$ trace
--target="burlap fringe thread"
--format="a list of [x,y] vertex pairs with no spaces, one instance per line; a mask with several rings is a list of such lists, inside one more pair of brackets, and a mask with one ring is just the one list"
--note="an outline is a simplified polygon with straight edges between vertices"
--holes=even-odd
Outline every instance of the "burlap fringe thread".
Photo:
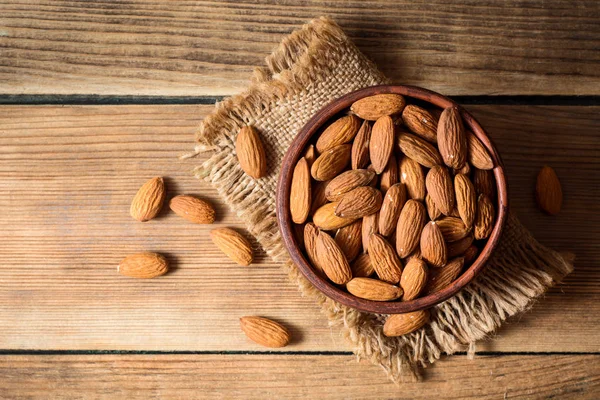
[[[539,244],[512,214],[509,218],[501,242],[489,264],[477,280],[451,299],[433,308],[431,323],[415,333],[397,338],[386,338],[381,331],[385,316],[363,313],[339,304],[324,296],[305,279],[290,261],[281,239],[275,219],[275,188],[281,159],[298,129],[321,107],[340,95],[362,87],[384,83],[388,80],[358,50],[333,21],[320,17],[288,36],[267,60],[268,68],[256,69],[249,90],[219,103],[215,112],[204,120],[198,132],[195,153],[212,150],[211,158],[195,171],[196,176],[208,180],[243,221],[257,240],[274,260],[283,262],[287,267],[290,279],[298,285],[302,294],[316,299],[333,327],[339,327],[359,358],[365,358],[382,367],[392,381],[417,380],[420,376],[418,367],[432,363],[444,353],[450,354],[467,349],[472,355],[477,340],[488,337],[509,317],[527,310],[539,296],[573,269],[572,256],[563,256]],[[257,181],[248,178],[239,167],[235,155],[235,137],[240,127],[249,123],[261,130],[269,152],[269,176]],[[282,122],[272,121],[274,114],[295,120]],[[303,113],[296,110],[307,102],[313,103]],[[331,77],[344,77],[336,80]]]

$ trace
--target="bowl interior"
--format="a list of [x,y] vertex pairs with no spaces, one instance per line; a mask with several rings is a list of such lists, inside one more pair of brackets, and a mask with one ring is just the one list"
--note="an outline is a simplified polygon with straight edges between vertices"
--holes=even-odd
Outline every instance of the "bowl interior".
[[388,93],[400,94],[407,97],[407,102],[426,102],[442,109],[459,105],[448,98],[434,92],[414,86],[383,85],[362,89],[340,97],[320,110],[301,130],[292,143],[283,160],[277,191],[277,219],[284,242],[292,260],[308,280],[327,296],[344,305],[363,311],[384,314],[404,313],[428,308],[451,297],[472,280],[483,268],[497,245],[507,217],[508,202],[504,168],[495,147],[484,130],[471,114],[460,107],[464,123],[479,139],[490,153],[495,165],[493,170],[497,188],[496,210],[497,218],[491,235],[475,261],[450,285],[444,289],[433,294],[410,301],[380,302],[358,298],[346,292],[341,288],[315,273],[312,267],[299,247],[295,236],[289,208],[289,200],[292,174],[295,165],[302,155],[305,148],[324,124],[339,113],[349,108],[352,103],[359,99],[377,94]]

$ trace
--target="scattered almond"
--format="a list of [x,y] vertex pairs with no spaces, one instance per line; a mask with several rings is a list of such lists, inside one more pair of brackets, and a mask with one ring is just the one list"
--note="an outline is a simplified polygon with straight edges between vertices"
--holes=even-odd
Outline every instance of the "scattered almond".
[[360,298],[376,301],[388,301],[397,299],[401,297],[403,293],[402,289],[394,285],[375,279],[360,277],[356,277],[349,281],[346,285],[347,290],[352,294]]
[[395,314],[388,317],[384,325],[383,330],[384,335],[388,337],[393,337],[400,336],[414,332],[424,326],[429,320],[429,310],[421,310],[403,314]]
[[382,196],[380,191],[369,186],[364,186],[353,190],[343,195],[335,209],[335,214],[340,217],[345,218],[361,218],[379,211],[382,204]]
[[449,107],[444,110],[441,115],[438,124],[437,134],[439,151],[446,165],[455,169],[460,169],[466,161],[467,157],[467,139],[461,116],[458,107]]
[[404,184],[398,183],[389,188],[384,197],[379,214],[379,233],[384,236],[390,236],[395,231],[400,213],[406,201],[406,190]]
[[370,159],[374,169],[377,174],[381,174],[387,165],[393,150],[394,144],[394,127],[392,119],[388,116],[382,116],[373,124],[369,146]]
[[270,348],[278,348],[285,347],[290,341],[291,336],[288,330],[280,324],[267,318],[255,316],[248,316],[240,318],[240,325],[242,330],[248,338],[260,345]]
[[303,156],[296,165],[293,172],[290,193],[290,211],[293,222],[297,224],[301,224],[305,222],[308,217],[311,207],[311,181],[308,163]]
[[474,226],[474,233],[475,239],[480,240],[488,238],[493,230],[495,213],[493,204],[487,196],[482,194],[478,199],[476,216]]
[[252,248],[248,240],[239,233],[232,229],[228,228],[218,228],[211,231],[210,234],[211,239],[216,246],[227,256],[236,263],[243,266],[247,266],[251,264],[253,260],[253,253]]
[[319,137],[316,143],[316,148],[319,153],[322,153],[330,149],[339,145],[349,143],[356,136],[361,125],[360,121],[355,115],[348,115],[340,118],[328,126]]
[[443,214],[448,215],[454,207],[455,203],[455,193],[450,175],[447,169],[442,166],[435,166],[431,168],[426,177],[426,185],[428,193],[436,206]]
[[396,247],[397,253],[402,259],[408,256],[418,247],[421,235],[426,219],[425,209],[422,203],[416,200],[411,199],[406,202],[400,213],[396,230]]
[[120,263],[117,269],[118,272],[123,275],[136,278],[153,278],[165,274],[168,270],[168,262],[162,255],[150,252],[146,252],[126,256]]
[[208,202],[189,195],[180,195],[173,197],[170,201],[169,206],[176,214],[185,219],[194,223],[201,224],[212,224],[215,219],[215,210]]
[[374,121],[384,116],[399,114],[401,113],[406,104],[405,100],[402,96],[394,94],[380,94],[361,99],[353,103],[351,107],[351,111],[364,120]]
[[447,261],[447,248],[441,231],[436,222],[430,221],[432,222],[427,223],[423,229],[420,240],[420,246],[423,259],[429,263],[432,267],[443,267]]
[[156,217],[162,208],[166,192],[163,177],[155,177],[144,183],[133,198],[130,208],[130,213],[133,218],[139,221],[144,222]]
[[418,106],[412,105],[407,105],[402,112],[402,118],[405,125],[413,132],[424,139],[435,144],[437,141],[437,119],[428,111]]
[[556,215],[561,211],[563,197],[561,185],[555,170],[548,166],[544,166],[538,173],[536,187],[536,197],[539,207],[545,212],[551,215]]
[[266,164],[267,160],[263,144],[256,129],[250,126],[245,126],[240,129],[236,139],[236,152],[239,163],[242,169],[252,178],[257,179],[265,176],[266,174],[267,165]]
[[341,285],[345,284],[352,279],[352,273],[348,261],[339,247],[334,240],[326,232],[320,232],[317,238],[316,251],[319,263],[326,275],[332,282]]
[[393,248],[383,237],[377,234],[372,234],[369,239],[369,254],[374,268],[377,274],[380,279],[389,283],[395,284],[399,282],[402,272],[402,266],[401,262]]
[[401,277],[400,285],[404,292],[402,299],[404,301],[412,300],[418,297],[423,290],[427,282],[427,277],[428,269],[426,263],[422,260],[418,258],[411,258],[406,264]]

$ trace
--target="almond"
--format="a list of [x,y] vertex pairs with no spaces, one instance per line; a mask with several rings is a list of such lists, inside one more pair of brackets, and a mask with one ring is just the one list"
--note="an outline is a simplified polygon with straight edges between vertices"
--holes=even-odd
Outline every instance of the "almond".
[[476,136],[471,132],[467,132],[468,152],[468,161],[476,168],[483,170],[490,170],[494,167],[493,161],[491,157],[486,149]]
[[374,213],[363,217],[362,222],[362,243],[364,253],[368,252],[369,244],[369,239],[372,234],[378,233],[378,221],[379,213]]
[[420,164],[408,157],[403,157],[399,165],[400,182],[405,184],[406,186],[409,198],[424,201],[426,193],[425,175]]
[[438,124],[437,134],[438,140],[438,147],[445,164],[450,167],[456,169],[460,169],[466,161],[467,155],[467,139],[461,116],[458,107],[449,107],[444,110],[441,115]]
[[493,204],[487,196],[482,194],[478,199],[476,216],[474,226],[474,233],[475,239],[480,240],[485,239],[489,237],[493,229],[494,223],[495,212]]
[[422,256],[421,251],[419,246],[417,246],[413,252],[408,256],[403,259],[404,262],[408,262],[414,258],[418,259],[422,259]]
[[403,293],[402,289],[394,285],[375,279],[360,277],[355,277],[346,284],[347,291],[357,297],[375,301],[388,301],[395,300],[401,297]]
[[144,183],[133,198],[130,208],[130,213],[133,218],[139,221],[144,222],[156,217],[162,208],[166,193],[163,177],[155,177]]
[[538,173],[536,187],[536,197],[538,205],[543,211],[551,215],[556,215],[561,211],[563,197],[561,185],[555,170],[548,166],[544,166]]
[[239,163],[242,169],[251,177],[257,179],[266,175],[267,164],[266,164],[267,160],[263,144],[256,129],[250,126],[244,126],[239,131],[236,140],[236,152]]
[[383,237],[377,234],[372,234],[369,239],[369,254],[374,268],[377,274],[380,279],[389,283],[395,284],[399,282],[402,272],[402,266],[401,262],[393,248]]
[[340,118],[328,126],[319,137],[316,143],[316,148],[319,153],[322,153],[341,144],[349,143],[357,134],[361,124],[359,119],[353,115],[348,115]]
[[429,263],[432,267],[443,267],[447,261],[447,250],[445,241],[441,231],[436,222],[430,221],[432,222],[427,223],[423,229],[420,240],[420,246],[423,259]]
[[395,184],[399,183],[398,167],[398,163],[393,153],[389,159],[388,164],[381,174],[380,179],[380,187],[381,191],[385,194],[388,189]]
[[374,121],[382,117],[401,113],[406,104],[405,100],[401,95],[391,94],[380,94],[363,98],[353,103],[351,107],[351,111],[361,118],[370,121]]
[[414,135],[407,133],[400,133],[398,136],[398,146],[403,154],[422,165],[428,168],[430,168],[436,165],[441,165],[443,162],[441,156],[435,147],[423,139]]
[[145,252],[127,256],[119,263],[117,270],[120,274],[131,277],[138,278],[153,278],[165,274],[168,270],[168,262],[162,255],[150,252]]
[[454,185],[456,201],[456,208],[460,217],[469,230],[472,226],[475,218],[476,208],[476,193],[473,185],[469,178],[461,174],[457,174],[454,179]]
[[496,187],[494,175],[492,171],[486,170],[474,169],[473,174],[473,183],[477,194],[484,194],[491,199],[496,198]]
[[295,166],[292,177],[290,193],[290,211],[293,222],[297,224],[304,223],[308,217],[311,207],[311,181],[308,163],[304,157],[302,157]]
[[393,337],[400,336],[411,333],[423,327],[429,320],[429,310],[421,310],[408,313],[390,315],[387,319],[384,325],[383,330],[384,335],[388,337]]
[[471,172],[471,168],[469,163],[465,163],[462,168],[458,169],[453,169],[453,171],[454,175],[461,174],[462,174],[468,177],[469,176]]
[[211,231],[210,234],[211,239],[216,246],[228,257],[239,265],[246,266],[251,264],[253,260],[253,253],[252,248],[248,240],[239,233],[232,229],[228,228],[218,228]]
[[318,155],[314,146],[312,144],[307,147],[307,149],[304,154],[304,157],[306,160],[310,169],[312,165],[318,156]]
[[362,230],[362,220],[357,220],[351,224],[341,228],[337,231],[334,239],[346,257],[349,262],[355,259],[362,250],[362,238],[361,234]]
[[369,186],[364,186],[353,190],[343,195],[335,209],[335,214],[340,217],[345,218],[361,218],[379,211],[382,204],[382,196],[380,191]]
[[440,230],[446,242],[454,242],[462,239],[470,233],[471,229],[466,227],[462,220],[456,217],[445,217],[435,221]]
[[399,217],[396,232],[396,249],[398,254],[401,258],[405,258],[417,248],[426,219],[425,209],[422,203],[416,200],[408,200],[402,209]]
[[369,147],[370,160],[377,174],[381,174],[387,165],[393,150],[394,144],[394,127],[392,119],[388,116],[382,116],[374,124],[372,129]]
[[435,166],[431,168],[426,177],[426,185],[428,193],[436,206],[441,212],[447,215],[451,212],[455,204],[455,193],[450,175],[447,169],[442,166]]
[[310,262],[314,268],[317,273],[324,273],[322,268],[320,266],[318,260],[316,249],[317,238],[319,234],[319,229],[312,223],[307,223],[304,228],[304,240],[306,252],[308,256]]
[[285,347],[290,341],[291,336],[288,330],[280,324],[267,318],[255,316],[248,316],[240,318],[240,325],[242,330],[249,339],[260,345],[271,348],[278,348]]
[[354,170],[345,171],[331,180],[325,189],[325,196],[330,201],[337,201],[341,199],[343,195],[361,186],[368,186],[372,181],[375,176],[375,173],[366,169],[356,169]]
[[311,193],[312,201],[311,210],[310,212],[312,216],[319,208],[328,203],[325,192],[328,185],[331,181],[326,181],[320,182],[316,181],[312,186]]
[[402,299],[404,301],[408,301],[417,298],[424,288],[427,282],[427,277],[428,269],[425,262],[418,258],[411,258],[405,266],[400,281],[400,285],[404,292]]
[[402,118],[405,126],[406,126],[413,132],[424,139],[435,144],[437,141],[437,119],[428,111],[420,107],[413,105],[407,105],[402,112]]
[[379,233],[384,236],[390,236],[396,228],[400,213],[406,201],[406,190],[404,184],[398,183],[390,187],[390,188],[385,195],[382,204],[379,214]]
[[341,285],[345,284],[352,279],[352,273],[348,261],[339,247],[334,240],[326,232],[320,232],[317,238],[316,252],[319,263],[326,275],[333,283]]
[[368,253],[363,253],[358,256],[352,264],[351,267],[353,277],[368,277],[372,275],[375,271],[369,256]]
[[352,145],[351,156],[351,165],[352,169],[361,169],[366,167],[370,163],[369,154],[369,145],[371,134],[371,125],[369,121],[364,121],[356,136],[354,140]]
[[440,218],[442,214],[433,201],[431,197],[431,195],[427,194],[425,199],[425,203],[427,208],[427,210],[429,217],[432,221],[434,221]]
[[378,185],[379,181],[379,177],[375,172],[375,170],[371,163],[367,168],[367,170],[373,172],[375,175],[371,182],[370,181],[369,186],[376,188]]
[[323,153],[316,159],[311,168],[311,174],[314,179],[318,181],[324,181],[332,179],[345,169],[350,160],[351,144],[343,144],[329,149]]
[[464,265],[464,257],[458,257],[451,260],[443,267],[430,270],[428,281],[425,288],[425,294],[428,295],[442,290],[448,286],[459,276]]
[[471,264],[477,258],[479,251],[479,250],[475,245],[471,245],[464,253],[463,255],[465,264]]
[[339,205],[339,202],[331,202],[333,203],[328,203],[316,210],[313,216],[313,222],[318,228],[326,231],[339,229],[350,224],[356,220],[356,218],[343,218],[336,215],[335,212],[336,207]]
[[194,223],[201,224],[212,224],[215,219],[215,210],[208,202],[189,195],[180,195],[173,197],[170,201],[169,206],[176,214],[185,219]]
[[474,236],[471,234],[469,234],[463,238],[453,242],[447,244],[448,258],[453,258],[457,256],[463,255],[472,244],[474,240]]

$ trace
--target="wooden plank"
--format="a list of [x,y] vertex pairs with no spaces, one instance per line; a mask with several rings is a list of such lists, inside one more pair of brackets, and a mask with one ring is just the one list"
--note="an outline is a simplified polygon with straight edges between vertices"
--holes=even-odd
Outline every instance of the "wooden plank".
[[[348,350],[337,330],[330,331],[325,320],[311,300],[301,297],[279,267],[258,250],[258,264],[245,268],[235,266],[211,244],[207,234],[212,226],[194,226],[166,211],[158,219],[141,225],[128,217],[129,201],[141,183],[154,175],[165,175],[170,194],[191,193],[213,201],[217,208],[220,225],[242,226],[208,185],[193,178],[190,170],[202,160],[180,160],[176,158],[191,148],[194,127],[213,106],[180,105],[176,106],[3,106],[0,113],[0,255],[0,349],[83,349],[172,350],[258,350],[239,331],[237,317],[253,313],[275,318],[291,326],[296,341],[286,350]],[[600,352],[599,290],[600,252],[596,241],[600,234],[600,156],[600,137],[597,133],[600,107],[552,107],[478,106],[470,107],[495,138],[507,167],[513,208],[544,244],[578,254],[575,273],[561,286],[553,290],[530,313],[500,331],[498,338],[480,349],[499,351],[555,351]],[[115,266],[124,255],[145,250],[165,252],[177,268],[173,273],[152,281],[133,280],[117,275]],[[554,166],[563,181],[565,196],[564,212],[556,218],[546,217],[534,207],[532,187],[538,167],[546,163]]]
[[313,398],[326,399],[349,398],[374,399],[388,398],[403,399],[535,399],[559,398],[564,399],[596,399],[600,394],[600,355],[484,356],[471,361],[464,356],[451,357],[427,369],[424,382],[396,385],[388,381],[381,369],[364,362],[358,363],[350,356],[276,355],[136,355],[0,356],[0,399],[61,398],[99,399],[104,398],[150,399],[215,398],[239,399],[258,398]]
[[194,95],[220,95],[236,93],[246,87],[253,66],[263,66],[263,60],[285,35],[315,17],[326,15],[336,20],[363,51],[374,60],[387,75],[397,82],[420,85],[449,94],[600,94],[599,77],[600,6],[596,0],[577,1],[509,0],[500,4],[476,1],[350,1],[339,7],[336,3],[314,0],[300,3],[287,0],[273,0],[259,4],[248,0],[242,2],[218,1],[171,2],[167,0],[118,2],[63,0],[1,0],[2,26],[0,33],[0,93],[23,94]]

